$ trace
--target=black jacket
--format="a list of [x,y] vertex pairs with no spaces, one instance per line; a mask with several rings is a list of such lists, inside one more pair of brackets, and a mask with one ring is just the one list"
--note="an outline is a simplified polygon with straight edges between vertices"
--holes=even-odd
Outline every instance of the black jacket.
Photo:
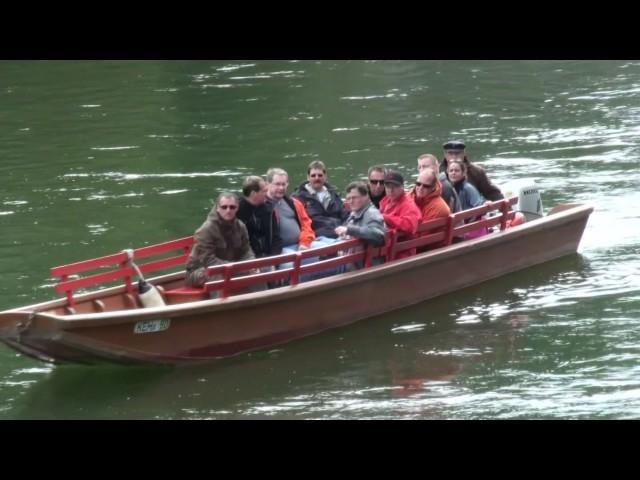
[[330,201],[326,209],[321,202],[316,199],[306,188],[307,182],[303,182],[293,195],[296,198],[303,204],[307,213],[312,221],[312,227],[317,237],[324,236],[331,238],[337,238],[335,232],[335,228],[343,224],[343,223],[350,214],[344,207],[342,200],[334,187],[327,183],[325,185],[328,190],[331,197]]
[[237,218],[243,222],[247,228],[251,247],[254,252],[256,257],[262,257],[281,254],[282,250],[282,243],[276,218],[272,205],[268,202],[262,205],[254,206],[243,197],[240,200]]

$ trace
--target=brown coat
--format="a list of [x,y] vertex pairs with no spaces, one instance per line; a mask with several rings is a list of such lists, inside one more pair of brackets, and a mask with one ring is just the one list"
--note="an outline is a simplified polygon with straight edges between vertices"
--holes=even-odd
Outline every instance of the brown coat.
[[250,247],[249,238],[246,227],[240,220],[235,219],[231,223],[219,218],[214,206],[206,220],[194,235],[194,245],[191,251],[186,267],[187,272],[186,281],[188,285],[195,287],[202,286],[208,279],[206,272],[206,267],[256,258]]

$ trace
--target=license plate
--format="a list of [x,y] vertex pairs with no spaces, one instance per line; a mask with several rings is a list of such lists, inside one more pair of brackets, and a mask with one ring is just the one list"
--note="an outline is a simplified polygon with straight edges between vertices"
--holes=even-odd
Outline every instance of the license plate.
[[154,320],[140,321],[135,324],[134,329],[134,334],[152,333],[167,330],[170,325],[170,319],[160,319]]

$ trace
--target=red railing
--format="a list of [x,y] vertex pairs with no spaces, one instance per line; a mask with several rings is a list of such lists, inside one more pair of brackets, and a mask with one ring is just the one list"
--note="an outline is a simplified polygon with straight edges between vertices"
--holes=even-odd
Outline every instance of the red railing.
[[[481,228],[498,226],[504,231],[508,221],[516,214],[508,209],[517,202],[517,197],[494,202],[442,218],[421,223],[418,228],[417,238],[407,239],[394,230],[388,230],[384,247],[368,246],[358,239],[347,240],[323,247],[263,258],[208,267],[208,276],[220,276],[220,279],[208,282],[200,289],[191,289],[197,292],[219,291],[220,298],[227,298],[232,290],[246,288],[253,285],[286,280],[291,285],[298,285],[301,276],[321,272],[359,262],[367,269],[375,257],[383,257],[385,261],[394,260],[401,251],[438,244],[443,245],[452,244],[453,238]],[[51,276],[62,279],[55,288],[58,293],[65,293],[69,308],[74,306],[73,291],[79,289],[123,278],[127,293],[133,294],[134,290],[131,279],[136,273],[129,263],[129,255],[125,252],[51,268]],[[193,244],[193,236],[179,239],[133,250],[133,259],[142,273],[153,272],[177,266],[184,267]],[[117,264],[116,270],[90,275],[71,280],[68,276]],[[180,254],[141,263],[139,259],[167,254],[180,249]],[[500,210],[497,215],[465,224],[465,220],[482,216],[494,210]],[[316,257],[327,257],[315,262],[303,265],[304,260]],[[248,274],[251,270],[268,268],[273,270],[260,273]],[[290,268],[274,269],[284,263],[293,263]],[[440,230],[435,233],[425,233],[434,230]],[[347,252],[338,256],[338,252]]]
[[[129,265],[129,255],[125,252],[57,267],[52,267],[49,274],[53,277],[60,277],[61,281],[56,285],[55,290],[59,293],[64,293],[71,308],[74,304],[73,291],[79,289],[115,280],[124,279],[125,286],[128,293],[132,295],[134,291],[131,278],[135,273],[134,269]],[[142,273],[160,270],[179,265],[184,265],[188,257],[193,241],[193,236],[175,240],[133,250],[133,257]],[[118,264],[118,269],[107,272],[94,274],[75,279],[69,279],[70,275],[111,266]],[[138,259],[167,253],[177,249],[182,250],[182,254],[145,263],[138,263]]]

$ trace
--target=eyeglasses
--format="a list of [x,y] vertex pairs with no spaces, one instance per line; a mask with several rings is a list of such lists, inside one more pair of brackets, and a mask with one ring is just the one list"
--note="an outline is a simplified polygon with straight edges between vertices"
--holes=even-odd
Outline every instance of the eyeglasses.
[[219,205],[219,208],[223,210],[227,210],[227,209],[231,210],[235,210],[239,207],[236,205]]
[[369,183],[370,183],[374,185],[380,185],[384,184],[384,180],[371,180],[370,178]]
[[445,150],[445,153],[448,154],[455,155],[459,155],[464,154],[464,150]]
[[416,187],[434,188],[435,184],[429,184],[423,183],[416,181],[415,183]]

